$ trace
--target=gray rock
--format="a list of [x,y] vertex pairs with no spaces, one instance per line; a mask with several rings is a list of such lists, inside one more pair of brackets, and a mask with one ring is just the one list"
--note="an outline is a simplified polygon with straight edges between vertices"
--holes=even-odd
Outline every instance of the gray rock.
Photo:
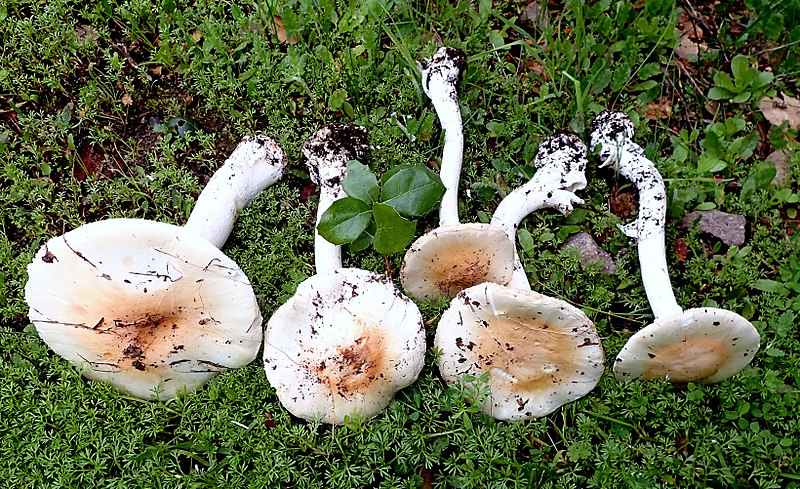
[[691,228],[694,222],[699,219],[699,228],[701,232],[709,234],[719,239],[724,243],[729,246],[735,245],[740,246],[745,242],[745,236],[746,220],[744,216],[722,212],[717,210],[709,211],[695,211],[688,214],[681,220],[681,226],[685,228]]
[[590,262],[597,261],[601,262],[601,271],[605,274],[612,274],[616,273],[616,265],[610,254],[601,248],[590,234],[586,232],[581,232],[572,236],[562,245],[562,249],[573,248],[579,250],[579,260],[584,267]]

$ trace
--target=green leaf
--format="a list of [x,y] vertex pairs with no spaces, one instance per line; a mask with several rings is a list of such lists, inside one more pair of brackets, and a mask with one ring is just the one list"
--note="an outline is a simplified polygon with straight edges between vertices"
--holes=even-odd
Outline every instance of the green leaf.
[[714,100],[725,100],[731,98],[732,94],[733,93],[723,88],[717,87],[712,87],[709,91],[707,95],[709,99]]
[[747,91],[745,91],[733,97],[732,102],[738,104],[743,103],[750,99],[751,94]]
[[416,223],[403,217],[390,205],[383,203],[376,203],[373,207],[376,226],[374,245],[375,250],[379,253],[386,255],[397,253],[402,251],[410,244],[414,237],[416,229]]
[[716,86],[722,88],[728,92],[733,93],[737,91],[734,83],[730,76],[726,73],[722,72],[718,72],[714,75],[713,79]]
[[366,229],[372,217],[370,206],[360,200],[350,197],[345,197],[334,202],[323,214],[317,228],[320,235],[335,245],[341,245],[355,241]]
[[374,220],[371,220],[368,226],[364,232],[355,240],[353,242],[349,243],[348,248],[353,252],[358,252],[364,250],[373,244],[376,231],[376,226]]
[[331,110],[336,111],[340,108],[345,101],[347,94],[345,90],[340,88],[332,92],[329,98],[328,104]]
[[347,176],[342,182],[342,187],[348,196],[359,200],[365,203],[370,204],[377,200],[379,193],[379,189],[376,176],[372,173],[368,167],[354,160],[352,160],[347,163]]
[[392,170],[385,179],[381,191],[381,201],[393,207],[398,213],[408,216],[422,216],[436,208],[445,192],[445,188],[437,174],[421,164],[415,165],[399,165]]
[[736,55],[731,62],[731,71],[738,86],[748,86],[754,78],[758,71],[750,66],[750,61],[745,55]]

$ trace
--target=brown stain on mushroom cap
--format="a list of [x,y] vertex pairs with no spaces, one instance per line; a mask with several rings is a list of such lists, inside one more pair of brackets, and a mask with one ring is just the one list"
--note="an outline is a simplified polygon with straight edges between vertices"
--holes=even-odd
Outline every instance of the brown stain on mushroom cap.
[[513,383],[517,392],[536,392],[569,382],[575,375],[574,362],[575,354],[575,337],[553,329],[547,323],[531,318],[519,318],[495,317],[487,321],[488,325],[476,335],[477,339],[475,349],[477,356],[479,369],[492,372],[491,383]]
[[668,346],[660,350],[652,352],[640,378],[644,380],[654,380],[667,379],[671,382],[680,384],[692,382],[701,382],[715,375],[726,360],[725,350],[729,350],[718,340],[711,337],[695,337]]
[[330,391],[333,398],[342,397],[346,398],[355,393],[369,391],[371,386],[380,378],[380,372],[385,369],[385,355],[382,337],[374,333],[368,332],[347,345],[337,347],[333,353],[308,367],[316,375],[320,383],[324,384]]

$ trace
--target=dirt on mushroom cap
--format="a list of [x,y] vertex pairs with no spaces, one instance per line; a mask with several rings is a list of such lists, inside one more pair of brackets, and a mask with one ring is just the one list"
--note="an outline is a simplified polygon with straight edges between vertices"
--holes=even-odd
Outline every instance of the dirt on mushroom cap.
[[614,373],[619,379],[666,380],[680,384],[691,382],[706,383],[719,382],[735,374],[748,365],[759,348],[760,335],[750,322],[734,312],[717,308],[696,308],[687,310],[678,316],[658,319],[635,334],[620,352],[614,364]]
[[594,326],[582,311],[563,301],[532,292],[487,283],[466,289],[455,298],[439,322],[434,344],[444,352],[439,361],[439,368],[444,378],[450,383],[460,382],[463,375],[468,374],[477,377],[488,372],[490,393],[487,399],[476,399],[483,411],[498,419],[521,419],[546,415],[565,403],[581,397],[595,387],[604,370],[603,351]]
[[269,321],[265,333],[264,360],[267,377],[283,405],[295,415],[305,419],[340,424],[346,416],[373,416],[387,406],[395,392],[412,383],[421,371],[426,346],[422,318],[416,306],[396,289],[388,277],[359,269],[342,268],[322,272],[302,282],[293,297],[278,309]]
[[214,246],[182,228],[164,223],[132,219],[112,219],[85,225],[49,241],[41,248],[28,268],[29,280],[26,286],[26,299],[30,306],[30,318],[43,340],[58,354],[80,369],[87,378],[108,382],[121,391],[137,397],[167,399],[196,388],[221,371],[245,365],[255,358],[260,344],[261,315],[250,284],[241,269]]

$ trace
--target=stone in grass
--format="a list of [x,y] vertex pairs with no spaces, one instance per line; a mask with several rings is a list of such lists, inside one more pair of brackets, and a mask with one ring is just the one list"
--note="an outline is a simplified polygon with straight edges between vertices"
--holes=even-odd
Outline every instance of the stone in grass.
[[601,248],[590,234],[586,232],[581,232],[572,236],[562,245],[562,249],[575,248],[579,251],[579,260],[584,267],[589,263],[595,261],[599,261],[601,265],[601,272],[605,274],[612,274],[616,273],[616,265],[611,255]]
[[688,214],[681,220],[681,226],[687,229],[692,227],[693,223],[697,221],[701,232],[706,233],[719,239],[728,246],[741,246],[745,241],[745,234],[746,220],[744,216],[722,212],[717,210],[712,210],[708,211],[695,211]]

